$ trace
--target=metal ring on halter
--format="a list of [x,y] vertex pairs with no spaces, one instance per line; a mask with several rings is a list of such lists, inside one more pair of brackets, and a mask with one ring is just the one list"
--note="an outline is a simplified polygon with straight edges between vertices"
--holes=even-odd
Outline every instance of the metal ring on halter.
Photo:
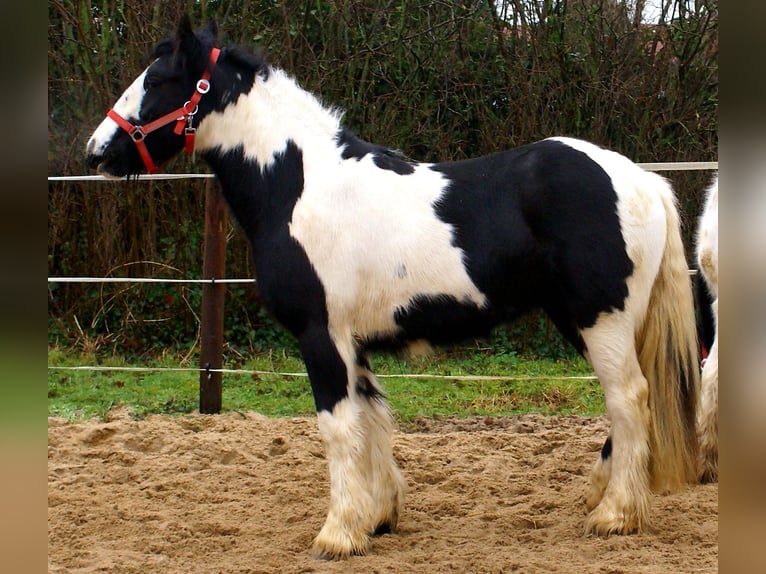
[[141,127],[136,125],[136,129],[129,133],[130,136],[134,142],[140,142],[144,140],[146,134],[143,132]]
[[184,105],[183,108],[187,116],[191,116],[195,115],[198,111],[198,105],[195,105],[193,110],[191,111],[187,110],[187,106],[191,104],[191,101],[187,101]]

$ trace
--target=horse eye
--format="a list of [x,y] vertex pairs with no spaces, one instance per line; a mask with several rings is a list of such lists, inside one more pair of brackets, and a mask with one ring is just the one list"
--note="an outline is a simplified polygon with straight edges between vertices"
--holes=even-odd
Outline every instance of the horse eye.
[[155,75],[147,76],[144,81],[144,88],[147,89],[155,87],[161,84],[162,81],[161,78]]

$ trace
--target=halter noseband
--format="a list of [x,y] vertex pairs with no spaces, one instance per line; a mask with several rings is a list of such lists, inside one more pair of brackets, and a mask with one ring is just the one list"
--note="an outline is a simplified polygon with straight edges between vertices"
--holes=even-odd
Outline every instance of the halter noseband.
[[[149,173],[156,173],[160,170],[154,163],[144,142],[145,137],[150,133],[175,121],[174,133],[179,136],[184,130],[186,142],[184,150],[188,153],[194,152],[196,129],[192,125],[193,116],[197,113],[199,100],[210,90],[210,76],[220,54],[220,49],[212,47],[208,66],[203,73],[201,78],[197,83],[195,91],[187,102],[179,108],[143,126],[135,125],[118,114],[112,107],[106,115],[116,122],[134,141],[146,168]],[[183,128],[186,122],[188,127]]]

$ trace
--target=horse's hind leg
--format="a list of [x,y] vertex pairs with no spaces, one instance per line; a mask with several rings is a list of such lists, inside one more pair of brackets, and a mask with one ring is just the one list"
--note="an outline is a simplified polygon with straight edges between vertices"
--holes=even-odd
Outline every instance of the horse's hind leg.
[[605,394],[607,411],[612,425],[609,440],[594,467],[590,490],[586,498],[590,512],[586,520],[585,532],[601,535],[616,533],[625,534],[640,530],[648,521],[650,497],[648,384],[641,371],[635,349],[633,323],[623,312],[614,312],[608,315],[602,315],[594,326],[582,332],[587,348],[587,357],[600,381]]
[[359,372],[366,369],[358,362],[351,336],[341,341],[330,336],[326,329],[316,328],[306,332],[301,338],[301,348],[313,388],[317,409],[319,430],[324,444],[330,477],[330,505],[325,523],[314,541],[313,553],[320,558],[340,558],[355,554],[364,554],[368,549],[371,535],[380,529],[393,528],[396,524],[404,486],[403,480],[393,460],[391,444],[391,420],[383,397],[373,376],[360,377]]
[[[612,457],[612,439],[610,434],[606,440],[599,456],[592,469],[590,486],[585,499],[587,510],[591,511],[601,502],[607,487],[611,473]],[[545,311],[564,337],[572,344],[579,353],[586,355],[585,343],[581,332],[573,321],[566,307],[561,304],[563,297],[558,297],[550,300],[544,307]]]

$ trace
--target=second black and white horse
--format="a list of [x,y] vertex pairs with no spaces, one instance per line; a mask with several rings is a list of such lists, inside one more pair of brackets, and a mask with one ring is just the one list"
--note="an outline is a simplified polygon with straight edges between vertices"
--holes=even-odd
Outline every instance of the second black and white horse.
[[651,491],[673,490],[695,480],[696,457],[695,416],[699,379],[692,295],[673,192],[667,182],[618,154],[576,139],[554,138],[476,159],[435,164],[409,162],[394,151],[362,141],[342,126],[340,111],[327,107],[280,70],[239,47],[217,48],[215,23],[194,33],[187,18],[182,18],[174,37],[157,45],[154,62],[128,87],[87,143],[88,162],[102,174],[119,178],[154,169],[187,146],[202,156],[220,180],[225,200],[252,244],[258,289],[272,313],[297,337],[310,378],[329,469],[331,489],[328,516],[313,544],[316,555],[339,558],[368,551],[372,534],[397,527],[406,484],[392,454],[392,417],[365,351],[377,344],[441,343],[481,335],[531,309],[540,307],[593,367],[604,390],[612,430],[594,467],[587,503],[586,532],[602,535],[640,531],[648,522]]

